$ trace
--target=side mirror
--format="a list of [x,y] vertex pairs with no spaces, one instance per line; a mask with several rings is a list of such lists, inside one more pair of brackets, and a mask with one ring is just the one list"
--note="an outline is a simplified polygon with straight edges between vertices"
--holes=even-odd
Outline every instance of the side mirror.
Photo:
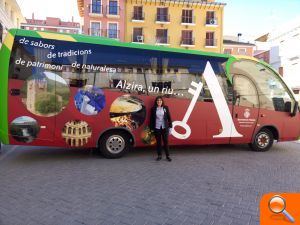
[[293,117],[296,115],[299,109],[299,103],[297,102],[295,102],[294,107],[290,115]]

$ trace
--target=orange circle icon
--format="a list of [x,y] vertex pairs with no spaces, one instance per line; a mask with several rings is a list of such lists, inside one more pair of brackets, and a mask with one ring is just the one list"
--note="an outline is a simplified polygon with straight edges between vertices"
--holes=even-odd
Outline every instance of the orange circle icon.
[[285,209],[285,200],[280,196],[276,195],[272,197],[269,202],[269,209],[274,213],[280,213],[284,211]]

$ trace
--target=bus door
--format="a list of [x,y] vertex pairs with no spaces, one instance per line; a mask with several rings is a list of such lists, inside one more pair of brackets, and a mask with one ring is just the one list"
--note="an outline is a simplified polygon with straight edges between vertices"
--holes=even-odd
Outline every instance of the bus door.
[[255,84],[247,77],[243,75],[233,75],[233,94],[232,115],[234,124],[237,131],[244,137],[231,137],[230,143],[250,143],[252,139],[252,136],[255,130],[257,123],[259,112],[259,102],[258,93]]

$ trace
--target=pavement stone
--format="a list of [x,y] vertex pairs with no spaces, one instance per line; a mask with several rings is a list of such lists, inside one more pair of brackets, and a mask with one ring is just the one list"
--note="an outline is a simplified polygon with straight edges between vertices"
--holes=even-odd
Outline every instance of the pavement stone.
[[136,148],[123,158],[115,160],[109,160],[91,154],[89,150],[82,149],[74,150],[54,148],[18,146],[5,146],[0,155],[0,225],[65,225],[96,225],[125,224],[146,225],[151,224],[178,225],[259,225],[259,202],[262,195],[269,192],[300,192],[300,158],[299,143],[295,142],[275,144],[270,151],[262,153],[252,152],[244,145],[203,146],[188,148],[175,148],[171,149],[173,161],[171,163],[164,160],[156,163],[154,149]]

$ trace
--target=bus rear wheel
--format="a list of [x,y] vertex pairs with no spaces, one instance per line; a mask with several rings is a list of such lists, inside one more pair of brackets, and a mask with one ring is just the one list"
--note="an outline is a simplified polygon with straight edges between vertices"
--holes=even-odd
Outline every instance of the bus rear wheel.
[[255,137],[252,143],[249,144],[250,147],[253,151],[262,152],[268,151],[272,146],[274,141],[274,136],[272,132],[268,129],[261,129],[255,136]]
[[111,159],[115,158],[119,158],[126,154],[129,150],[131,146],[130,139],[129,135],[126,132],[122,131],[111,131],[109,132],[108,132],[102,136],[99,142],[99,151],[105,158],[109,158]]

